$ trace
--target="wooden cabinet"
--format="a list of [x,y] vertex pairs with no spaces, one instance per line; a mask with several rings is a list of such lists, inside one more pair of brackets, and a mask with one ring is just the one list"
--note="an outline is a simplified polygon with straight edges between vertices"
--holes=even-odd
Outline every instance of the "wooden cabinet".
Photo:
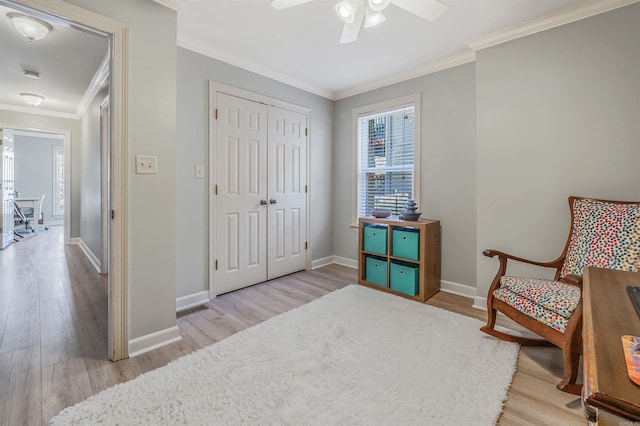
[[433,220],[406,221],[391,217],[386,219],[372,218],[359,218],[359,261],[358,280],[359,284],[422,302],[426,301],[440,290],[440,221]]

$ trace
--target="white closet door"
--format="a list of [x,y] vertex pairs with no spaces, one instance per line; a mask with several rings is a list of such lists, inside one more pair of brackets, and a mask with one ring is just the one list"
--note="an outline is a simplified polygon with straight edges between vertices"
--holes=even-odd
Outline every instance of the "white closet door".
[[306,268],[306,255],[305,248],[307,224],[306,199],[307,154],[306,115],[269,105],[268,148],[268,191],[269,201],[268,224],[268,280]]
[[259,103],[217,92],[217,102],[218,116],[216,134],[216,160],[217,204],[215,234],[218,268],[216,272],[217,294],[221,294],[260,282],[265,281],[267,274],[267,152],[267,106]]

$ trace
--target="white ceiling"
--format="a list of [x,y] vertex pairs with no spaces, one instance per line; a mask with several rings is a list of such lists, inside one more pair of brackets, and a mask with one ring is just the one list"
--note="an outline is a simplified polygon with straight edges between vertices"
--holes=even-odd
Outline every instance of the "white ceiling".
[[[338,99],[388,84],[473,60],[472,47],[495,42],[486,36],[493,34],[508,40],[515,34],[526,34],[550,27],[632,3],[638,0],[441,0],[449,7],[436,22],[425,21],[393,5],[384,10],[388,20],[378,27],[362,30],[357,41],[350,44],[338,44],[343,25],[334,10],[335,0],[317,0],[284,10],[273,10],[269,0],[154,0],[178,11],[178,45],[304,89],[331,99]],[[7,1],[0,0],[0,108],[73,118],[77,118],[92,89],[92,83],[108,51],[108,42],[106,37],[71,28],[62,22],[50,19],[53,29],[46,39],[30,43],[16,32],[6,14],[10,11]],[[40,106],[33,108],[26,106],[19,95],[20,91],[44,95],[46,99]],[[22,75],[25,69],[37,70],[43,77],[39,80],[29,80]]]
[[[0,108],[22,111],[45,113],[69,118],[76,117],[86,92],[90,89],[90,85],[108,51],[108,41],[106,37],[71,28],[57,20],[45,19],[52,24],[53,30],[44,39],[30,42],[16,31],[7,15],[8,12],[18,11],[0,4]],[[25,104],[20,96],[21,92],[33,93],[46,97],[39,107],[30,107]],[[32,70],[40,73],[42,77],[38,80],[24,78],[23,70]]]
[[[286,82],[332,99],[337,99],[382,85],[422,74],[436,63],[451,61],[467,62],[474,58],[469,44],[490,34],[539,18],[578,7],[584,10],[594,9],[594,4],[606,5],[610,9],[612,4],[620,5],[620,1],[599,0],[595,2],[587,0],[439,0],[448,6],[444,14],[434,22],[428,22],[391,4],[384,12],[388,20],[377,27],[361,30],[358,40],[350,44],[339,44],[343,23],[335,13],[334,6],[337,0],[317,0],[282,10],[273,9],[268,0],[173,0],[178,3],[178,44],[182,46]],[[165,4],[171,0],[155,0]]]

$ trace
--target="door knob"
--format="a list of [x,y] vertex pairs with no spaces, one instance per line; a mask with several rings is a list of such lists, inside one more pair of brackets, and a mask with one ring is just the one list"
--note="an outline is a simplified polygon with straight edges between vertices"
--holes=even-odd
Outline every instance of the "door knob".
[[264,200],[260,200],[260,205],[264,206],[265,205],[267,204],[267,201],[263,199]]
[[275,204],[278,202],[274,199],[270,199],[269,202],[271,204]]

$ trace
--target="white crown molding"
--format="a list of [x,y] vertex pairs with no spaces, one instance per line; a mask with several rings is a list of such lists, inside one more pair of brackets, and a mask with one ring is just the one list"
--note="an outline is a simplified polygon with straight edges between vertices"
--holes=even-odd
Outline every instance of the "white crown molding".
[[236,55],[232,53],[228,53],[217,50],[196,39],[178,32],[177,39],[178,46],[243,69],[280,82],[323,97],[333,100],[332,92],[297,80]]
[[475,51],[481,50],[490,47],[550,29],[599,14],[635,3],[640,0],[597,0],[592,2],[560,11],[543,17],[527,21],[519,25],[488,34],[469,43],[469,47]]
[[189,2],[191,0],[154,0],[154,1],[179,13],[180,12],[184,9]]
[[37,131],[23,130],[16,130],[12,129],[12,133],[16,136],[36,137],[40,138],[51,139],[57,140],[64,141],[65,135],[61,133],[53,133]]
[[108,52],[98,68],[77,107],[75,116],[82,117],[85,113],[91,102],[105,82],[106,82],[109,76],[110,57]]
[[[415,68],[400,74],[374,81],[342,91],[334,92],[294,79],[231,53],[226,53],[214,49],[202,42],[180,33],[177,38],[179,46],[201,54],[261,75],[323,97],[335,101],[398,83],[444,70],[475,61],[475,52],[493,46],[509,41],[566,24],[612,10],[639,2],[640,0],[595,0],[588,3],[573,7],[505,29],[484,36],[472,41],[468,44],[471,50],[443,58],[419,68]],[[168,0],[154,0],[162,3]]]
[[0,103],[0,110],[12,111],[16,112],[25,113],[58,118],[78,120],[80,118],[76,114],[56,111],[44,109],[37,107],[20,106],[8,104]]
[[340,92],[335,93],[333,100],[339,100],[374,90],[383,87],[398,83],[444,70],[475,61],[475,52],[470,50],[464,52],[446,57],[421,67],[412,69],[412,70],[386,78],[378,80]]

